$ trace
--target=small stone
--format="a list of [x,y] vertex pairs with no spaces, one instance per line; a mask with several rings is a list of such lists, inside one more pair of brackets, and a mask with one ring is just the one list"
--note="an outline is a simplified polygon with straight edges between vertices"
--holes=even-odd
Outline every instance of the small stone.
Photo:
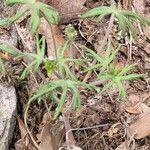
[[9,149],[9,145],[12,139],[15,125],[15,118],[17,103],[16,92],[14,87],[13,86],[9,86],[1,84],[0,85],[0,107],[1,105],[0,112],[0,150],[7,150]]

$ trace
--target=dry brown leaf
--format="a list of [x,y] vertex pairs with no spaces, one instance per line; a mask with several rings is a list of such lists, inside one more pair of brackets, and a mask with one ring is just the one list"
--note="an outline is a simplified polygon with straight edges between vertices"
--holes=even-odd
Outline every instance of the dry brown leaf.
[[136,106],[126,106],[125,109],[126,112],[133,114],[140,114],[140,112]]
[[22,120],[18,117],[17,118],[18,122],[21,136],[21,138],[25,137],[27,134],[27,130]]
[[[150,39],[150,26],[145,26],[147,27],[143,27],[143,31],[145,36],[149,39]],[[150,50],[149,49],[149,51],[150,51]]]
[[144,103],[140,103],[138,108],[140,111],[140,112],[145,114],[150,113],[150,107],[149,107],[145,104]]
[[118,125],[121,123],[115,123],[115,125],[114,123],[108,131],[107,130],[107,134],[109,137],[113,137],[115,133],[116,134],[119,130]]
[[74,1],[68,0],[45,0],[45,2],[49,4],[55,8],[59,12],[60,16],[60,21],[61,23],[68,22],[72,19],[76,19],[78,16],[79,15],[83,12],[84,12],[85,8],[83,6],[86,1],[87,0],[72,0]]
[[2,58],[6,60],[9,60],[10,58],[11,57],[7,54],[9,53],[6,53],[0,52],[0,58]]
[[83,150],[79,147],[75,146],[72,146],[74,147],[68,150]]
[[58,126],[55,124],[56,127],[53,127],[52,125],[53,121],[51,119],[50,113],[45,113],[43,117],[43,119],[41,125],[39,127],[41,131],[39,131],[38,135],[37,133],[38,142],[40,142],[39,146],[39,150],[57,150],[58,147],[63,135],[64,130],[64,126],[62,127],[63,126]]
[[133,0],[133,4],[136,11],[141,14],[144,14],[145,8],[145,0]]
[[131,106],[126,106],[125,109],[128,113],[135,114],[148,113],[150,113],[150,107],[149,107],[145,104],[141,102],[138,103],[138,104]]
[[[61,31],[58,26],[59,25],[49,25],[45,19],[43,18],[42,17],[41,23],[39,29],[39,33],[45,36],[46,40],[47,40],[48,50],[47,49],[48,57],[52,58],[50,59],[54,59],[56,58],[55,53],[55,48],[57,49],[64,44],[65,40],[64,41],[63,34],[62,35]],[[72,55],[69,52],[71,51],[66,51],[65,54],[66,57]],[[55,40],[55,44],[54,42]]]
[[128,98],[128,101],[126,103],[124,108],[126,112],[127,111],[128,113],[135,114],[139,114],[140,112],[136,106],[137,103],[139,103],[140,99],[139,95],[131,94],[130,94]]
[[18,150],[22,150],[27,149],[36,150],[34,146],[31,144],[30,139],[27,132],[26,128],[22,120],[18,117],[17,118],[18,122],[21,136],[21,139],[16,142],[15,145],[15,149]]
[[[143,14],[146,18],[150,18],[150,15],[149,14],[145,15],[144,13],[145,9],[145,1],[143,0],[134,0],[133,3],[135,9],[138,13]],[[149,40],[150,38],[150,27],[148,26],[144,27],[142,27],[143,29],[144,34]]]
[[115,150],[130,150],[129,145],[129,141],[126,141],[124,142],[118,146]]
[[[145,16],[147,19],[150,18],[150,14],[145,15],[144,13],[145,9],[145,0],[134,0],[133,3],[135,10],[139,13]],[[143,29],[144,34],[149,40],[150,38],[150,26],[145,26],[147,27],[142,27]]]
[[43,128],[42,132],[41,133],[41,142],[39,146],[39,150],[56,150],[56,143],[54,135],[51,133],[51,127],[49,122],[48,124],[46,124]]
[[75,116],[78,117],[82,116],[83,113],[87,110],[87,106],[81,106],[81,108],[77,111],[75,112]]
[[130,95],[128,101],[126,103],[124,108],[126,112],[127,110],[127,112],[132,114],[136,114],[149,113],[150,111],[150,107],[149,107],[145,104],[144,103],[145,99],[144,101],[145,97],[147,99],[149,97],[149,93],[143,93],[142,95],[138,95],[132,94]]
[[146,114],[142,114],[144,115],[132,124],[130,125],[129,130],[131,136],[135,135],[134,138],[136,139],[140,139],[150,135],[150,113]]

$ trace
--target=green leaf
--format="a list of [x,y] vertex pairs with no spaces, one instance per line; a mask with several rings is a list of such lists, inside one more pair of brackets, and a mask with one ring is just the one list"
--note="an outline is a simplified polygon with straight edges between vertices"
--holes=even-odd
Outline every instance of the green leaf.
[[56,64],[56,62],[55,61],[51,61],[47,59],[44,64],[45,66],[46,72],[47,70],[47,75],[50,77],[52,74],[55,68]]
[[26,78],[27,76],[32,70],[33,65],[37,62],[34,61],[24,69],[21,75],[20,79],[22,80]]
[[79,109],[81,105],[80,98],[80,94],[78,90],[76,88],[72,87],[72,92],[74,93],[72,99],[72,106],[74,110]]
[[48,22],[50,24],[54,24],[58,23],[58,12],[53,8],[48,5],[41,2],[37,2],[36,0],[6,0],[7,4],[11,6],[19,3],[24,5],[23,10],[19,10],[15,16],[9,18],[3,19],[0,20],[0,26],[10,25],[11,24],[18,20],[21,17],[28,11],[31,11],[30,25],[31,33],[34,35],[37,31],[40,23],[40,19],[42,16],[43,15]]
[[74,40],[77,35],[77,33],[74,27],[70,25],[69,24],[65,30],[66,36],[67,34],[67,38],[70,42],[70,40]]
[[38,2],[41,7],[40,6],[40,11],[41,11],[48,22],[50,24],[57,24],[58,22],[58,12],[53,8],[48,5],[47,5],[43,3]]
[[143,77],[146,75],[143,74],[131,74],[127,75],[123,77],[122,76],[120,80],[131,80]]
[[86,47],[84,47],[86,53],[87,51],[90,55],[91,54],[92,57],[93,55],[93,58],[100,62],[104,61],[103,60],[101,57],[92,50]]
[[124,87],[122,83],[120,82],[122,81],[116,80],[115,79],[115,83],[118,88],[119,92],[119,96],[124,98],[126,95]]
[[128,65],[122,69],[120,73],[117,75],[122,76],[135,67],[137,64],[131,64],[133,65]]
[[19,57],[25,56],[23,57],[28,57],[32,62],[25,68],[21,76],[21,79],[23,79],[31,72],[35,73],[36,72],[38,71],[40,66],[43,62],[47,62],[47,58],[45,56],[45,45],[46,47],[45,42],[45,38],[42,37],[40,40],[38,36],[36,36],[37,49],[37,53],[25,53]]
[[55,120],[63,109],[66,99],[67,91],[67,87],[65,84],[63,87],[63,91],[58,105],[55,112],[54,117]]
[[95,17],[99,19],[97,20],[100,20],[107,15],[114,14],[114,16],[118,19],[119,29],[120,30],[122,31],[122,36],[125,37],[125,33],[127,32],[131,32],[131,34],[134,40],[135,39],[136,39],[137,32],[136,28],[132,25],[132,20],[137,21],[141,22],[139,23],[145,26],[148,25],[150,25],[150,19],[147,19],[142,16],[135,13],[131,11],[123,10],[119,8],[116,7],[116,4],[114,0],[111,0],[111,6],[107,7],[109,6],[103,6],[95,8],[92,9],[86,12],[85,14],[81,15],[81,18]]
[[39,26],[40,21],[39,12],[39,8],[33,7],[31,11],[30,25],[30,29],[32,34],[35,34]]
[[101,64],[94,64],[96,65],[89,66],[85,69],[84,69],[83,73],[88,72],[92,70],[95,70],[100,68],[101,66]]
[[103,6],[95,8],[94,8],[88,11],[84,14],[79,17],[81,18],[85,18],[98,16],[104,13],[107,14],[108,13],[109,14],[114,12],[113,8],[112,10],[111,7]]
[[134,18],[140,21],[141,24],[145,26],[146,25],[150,25],[150,19],[146,19],[146,18],[136,13],[126,10],[122,10],[121,12],[122,14],[131,18]]
[[126,29],[126,23],[124,18],[126,18],[121,14],[116,14],[116,16],[119,22],[119,30],[123,31],[122,32],[122,36],[125,37]]
[[26,2],[26,0],[6,0],[6,4],[9,6],[13,6],[15,4],[20,3],[25,4]]
[[[18,52],[17,52],[13,49],[2,43],[0,43],[0,50],[4,51],[2,52],[7,52],[9,54],[16,56],[18,55]],[[20,51],[20,53],[21,53],[21,52]]]
[[41,85],[38,89],[35,95],[34,95],[29,99],[32,101],[38,100],[37,99],[42,97],[48,94],[50,94],[50,92],[51,92],[58,86],[54,86],[52,83],[53,86],[50,85],[52,84],[44,84],[46,85]]
[[73,72],[71,72],[68,66],[64,64],[63,66],[66,77],[72,80],[77,81],[77,80]]
[[112,87],[114,83],[111,81],[112,82],[108,82],[107,85],[106,83],[100,92],[100,94],[104,93],[106,91],[111,87]]
[[27,8],[25,9],[18,11],[16,15],[12,17],[4,19],[0,19],[0,26],[4,26],[9,25],[13,23],[25,14],[28,10]]

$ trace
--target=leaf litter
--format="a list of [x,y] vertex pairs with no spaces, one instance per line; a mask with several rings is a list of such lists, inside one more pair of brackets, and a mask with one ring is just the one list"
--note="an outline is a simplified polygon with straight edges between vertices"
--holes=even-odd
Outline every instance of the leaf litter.
[[[123,129],[126,123],[130,126],[124,129],[129,131],[131,140],[138,139],[144,139],[146,145],[147,136],[150,136],[150,111],[149,96],[145,101],[141,101],[140,94],[142,90],[143,94],[146,90],[149,83],[143,82],[140,85],[146,89],[136,89],[139,83],[133,82],[129,83],[127,94],[129,95],[128,101],[129,100],[123,110],[120,109],[120,102],[118,105],[116,94],[107,93],[110,96],[104,95],[102,99],[94,95],[92,98],[92,93],[85,93],[81,95],[83,102],[82,107],[86,107],[83,112],[77,115],[73,114],[69,117],[69,123],[71,124],[71,128],[76,128],[93,126],[105,123],[110,122],[111,126],[104,127],[99,129],[97,128],[81,131],[79,130],[72,132],[79,147],[76,146],[72,149],[80,149],[79,146],[83,149],[98,150],[103,149],[129,150],[132,142],[124,136],[128,136],[120,129],[120,125]],[[60,117],[58,120],[58,125],[54,131],[55,122],[48,117],[44,117],[49,115],[45,112],[45,108],[42,108],[43,114],[45,114],[42,121],[41,116],[37,116],[38,120],[38,124],[35,123],[36,133],[33,132],[34,136],[36,135],[40,150],[56,150],[59,142],[62,147],[66,147],[64,137],[65,137],[65,133],[63,125],[61,126],[62,121]],[[82,14],[86,8],[84,7],[86,2],[90,7],[90,0],[77,0],[73,1],[65,0],[57,1],[59,0],[45,0],[46,3],[50,4],[56,8],[59,12],[61,17],[60,20],[60,24],[65,24],[71,23],[75,26],[78,31],[80,27],[77,20],[78,15]],[[61,25],[55,25],[49,26],[43,18],[39,30],[40,35],[44,35],[47,41],[47,55],[51,58],[55,58],[55,56],[52,33],[53,32],[56,43],[57,48],[64,43],[65,39],[61,29]],[[24,146],[31,150],[35,148],[31,143],[26,129],[24,124],[18,117],[18,122],[20,130],[21,138],[15,145],[16,149],[24,149]],[[79,37],[77,41],[91,46],[98,45],[97,36],[99,33],[98,31],[91,39],[90,35],[89,35],[88,31],[83,31],[88,35],[87,38],[90,38],[90,42],[84,40],[80,34],[82,32],[82,28],[78,34]],[[142,13],[146,6],[142,3],[134,0],[134,9]],[[130,0],[126,1],[123,1],[123,4],[126,9],[130,8],[131,2]],[[144,28],[143,32],[146,37],[149,38],[149,29]],[[90,98],[93,101],[99,101],[94,105],[87,105]],[[134,55],[133,51],[133,61],[136,62],[141,55]],[[120,54],[124,58],[129,57],[125,54]],[[40,109],[41,104],[39,104],[36,109]],[[135,142],[135,147],[136,145],[138,149],[139,144]],[[90,78],[95,78],[93,73]],[[56,135],[56,129],[60,134]],[[84,24],[87,26],[92,22]],[[103,1],[103,5],[108,3]],[[71,56],[71,54],[66,54],[66,56]],[[32,113],[28,115],[32,118]],[[127,120],[130,120],[130,123],[128,124]],[[144,72],[143,68],[140,72]],[[150,48],[147,48],[148,53]],[[72,22],[73,19],[76,22]],[[50,105],[49,101],[47,105]],[[100,28],[99,30],[104,30]],[[32,49],[32,46],[29,47]]]

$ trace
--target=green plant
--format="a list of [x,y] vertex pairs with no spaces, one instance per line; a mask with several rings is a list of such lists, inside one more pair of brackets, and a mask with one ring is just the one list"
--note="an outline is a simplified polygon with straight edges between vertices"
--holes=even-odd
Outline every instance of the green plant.
[[7,5],[11,6],[18,3],[19,4],[23,4],[24,6],[23,8],[16,13],[16,15],[9,18],[4,19],[0,20],[0,26],[3,26],[11,24],[16,21],[21,17],[27,12],[30,11],[31,15],[29,25],[30,29],[32,34],[35,34],[39,26],[40,22],[40,17],[42,17],[42,16],[47,20],[49,24],[57,24],[58,22],[58,12],[53,8],[52,7],[41,2],[37,2],[36,0],[6,0]]
[[106,55],[100,56],[97,54],[92,50],[88,48],[85,48],[85,52],[89,58],[90,56],[91,58],[96,60],[97,61],[96,64],[89,66],[84,71],[84,72],[93,71],[97,71],[98,73],[98,80],[106,80],[107,82],[106,86],[105,84],[104,86],[100,93],[100,94],[106,91],[113,86],[116,85],[119,91],[119,96],[122,97],[126,97],[124,87],[122,83],[123,81],[127,80],[131,80],[139,78],[145,76],[142,74],[129,74],[127,73],[135,67],[135,64],[126,66],[122,69],[120,69],[113,65],[113,61],[120,48],[120,45],[115,51],[111,43],[111,39],[109,39],[107,47],[105,54]]
[[124,86],[122,82],[126,80],[131,80],[139,78],[144,77],[144,74],[129,73],[129,71],[133,69],[134,68],[136,64],[128,65],[123,68],[124,69],[117,68],[119,67],[112,65],[114,64],[110,64],[108,70],[108,72],[104,72],[104,73],[98,76],[98,77],[101,81],[101,79],[107,80],[107,84],[105,85],[104,86],[100,93],[104,93],[102,92],[106,91],[114,85],[118,88],[119,94],[120,97],[124,97],[126,96]]
[[[89,67],[83,71],[86,72],[95,70],[99,72],[98,79],[103,79],[107,80],[107,83],[100,92],[99,87],[98,87],[79,81],[70,66],[70,63],[75,65],[79,65],[87,60],[76,59],[65,57],[65,52],[70,49],[77,34],[74,28],[70,25],[66,30],[66,40],[64,44],[55,50],[56,59],[50,60],[45,54],[46,42],[44,37],[40,38],[37,34],[37,30],[40,23],[40,17],[43,16],[46,18],[49,24],[58,22],[58,13],[50,6],[35,0],[6,0],[7,4],[11,6],[18,3],[24,5],[23,9],[19,10],[15,16],[6,19],[0,20],[0,26],[8,25],[14,22],[21,17],[27,12],[29,11],[31,12],[30,25],[31,33],[36,34],[36,53],[29,53],[17,51],[4,44],[0,44],[0,49],[4,52],[6,52],[16,58],[22,58],[27,57],[32,62],[22,71],[21,79],[27,77],[30,72],[36,73],[43,64],[46,70],[49,77],[55,70],[59,75],[58,79],[39,87],[35,95],[31,97],[28,103],[28,108],[30,105],[30,103],[45,96],[48,96],[57,103],[57,107],[54,116],[55,120],[61,112],[62,112],[66,102],[68,93],[70,93],[72,97],[72,101],[71,105],[74,110],[80,107],[80,92],[79,87],[81,86],[90,90],[94,90],[101,93],[109,89],[114,85],[118,86],[119,95],[123,97],[125,96],[125,92],[124,87],[122,82],[126,80],[137,79],[135,78],[143,77],[143,75],[133,74],[128,74],[129,71],[134,68],[135,65],[129,65],[123,68],[122,70],[115,67],[112,63],[120,48],[120,46],[116,49],[113,48],[111,39],[108,40],[108,43],[105,54],[106,55],[100,56],[92,50],[84,47],[86,54],[88,58],[96,59],[96,64]],[[129,29],[133,37],[135,37],[136,33],[131,21],[138,20],[145,25],[150,23],[148,22],[150,21],[130,11],[123,10],[116,7],[115,1],[112,1],[112,5],[110,7],[104,6],[92,9],[80,17],[84,18],[96,16],[99,21],[106,15],[113,14],[118,19],[119,25],[120,30],[122,30],[122,35],[125,36],[125,34]],[[0,59],[0,67],[3,72],[5,68],[2,59]]]
[[[40,65],[44,64],[45,68],[49,77],[50,77],[54,70],[58,70],[59,73],[61,78],[63,78],[77,80],[74,74],[70,69],[69,64],[70,63],[81,64],[79,63],[84,62],[80,59],[66,58],[64,55],[65,51],[69,50],[76,35],[76,33],[73,27],[69,26],[66,30],[67,39],[65,43],[56,50],[56,60],[49,60],[45,54],[45,39],[44,37],[40,38],[38,37],[40,36],[36,35],[36,53],[30,53],[24,52],[24,53],[20,51],[16,51],[13,49],[9,47],[4,44],[0,44],[0,48],[2,52],[6,52],[11,55],[17,59],[22,58],[28,58],[31,62],[30,64],[26,66],[21,75],[21,79],[25,79],[30,72],[36,73],[39,69]],[[0,59],[0,62],[1,72],[4,72],[5,68],[2,59]]]
[[[79,59],[67,58],[64,56],[64,52],[70,49],[71,46],[76,36],[76,32],[74,28],[72,26],[68,26],[70,27],[66,28],[66,33],[67,39],[65,43],[59,48],[56,51],[56,60],[46,60],[45,66],[48,74],[52,74],[52,70],[58,71],[58,72],[60,79],[51,81],[51,82],[45,85],[41,86],[34,96],[32,97],[31,98],[28,105],[33,101],[38,99],[41,98],[46,95],[50,95],[51,100],[52,99],[58,104],[54,116],[55,119],[62,111],[64,107],[67,97],[68,92],[70,92],[72,96],[72,102],[71,106],[72,106],[74,110],[80,107],[80,95],[79,86],[84,86],[84,87],[89,89],[93,89],[97,90],[98,89],[94,86],[87,84],[83,82],[78,81],[74,74],[71,70],[69,66],[70,61],[72,63],[79,64],[84,61]],[[60,99],[59,97],[60,95]]]
[[27,53],[25,52],[20,55],[17,55],[19,56],[15,58],[26,57],[30,60],[31,60],[31,63],[28,65],[27,66],[23,71],[22,76],[21,74],[21,79],[24,79],[29,73],[30,72],[34,72],[34,73],[38,71],[41,64],[47,62],[47,57],[45,57],[45,39],[43,36],[40,40],[37,34],[36,39],[36,48],[37,52],[35,53]]
[[96,17],[98,22],[100,22],[102,18],[103,18],[108,15],[113,14],[118,21],[119,27],[120,31],[121,30],[123,38],[124,37],[126,32],[131,32],[131,36],[132,35],[134,39],[136,39],[137,33],[137,32],[136,28],[132,25],[134,20],[135,21],[137,22],[137,19],[142,25],[146,26],[144,25],[150,25],[150,20],[146,19],[142,16],[138,14],[131,11],[120,9],[122,8],[117,8],[116,4],[114,0],[111,0],[111,6],[103,6],[95,8],[92,9],[88,11],[84,14],[80,16],[81,18]]
[[[58,71],[58,73],[61,79],[56,80],[52,81],[48,84],[41,86],[37,92],[37,94],[32,97],[31,98],[28,104],[29,105],[31,104],[30,103],[36,99],[38,99],[47,94],[50,95],[51,99],[56,100],[54,101],[58,103],[54,117],[56,118],[62,110],[64,106],[66,99],[68,90],[72,95],[72,103],[73,109],[75,109],[79,108],[80,104],[80,93],[78,89],[78,86],[83,86],[89,89],[97,89],[97,88],[91,85],[78,81],[74,73],[70,70],[69,63],[72,63],[79,64],[85,61],[80,59],[66,58],[64,55],[65,51],[69,50],[76,36],[76,32],[74,28],[70,25],[66,30],[66,34],[67,38],[66,42],[59,48],[56,51],[56,60],[49,60],[45,54],[45,50],[46,46],[45,39],[44,37],[40,38],[38,37],[40,36],[36,35],[36,53],[17,52],[11,48],[7,47],[4,43],[0,45],[0,49],[4,52],[6,52],[12,55],[17,59],[24,58],[28,58],[31,62],[30,64],[26,66],[21,75],[21,79],[23,79],[28,76],[30,72],[36,73],[39,69],[40,65],[44,65],[48,75],[50,76],[51,75],[53,71]],[[59,94],[57,94],[58,92],[59,90]],[[60,99],[59,96],[57,96],[60,95]]]
[[[57,79],[59,80],[54,80],[49,83],[39,87],[39,88],[36,93],[29,101],[29,103],[30,103],[40,98],[41,100],[41,98],[46,95],[51,97],[49,98],[53,100],[57,103],[57,106],[56,111],[54,115],[54,119],[56,119],[60,113],[61,111],[62,113],[64,106],[65,108],[65,103],[67,99],[67,95],[69,91],[70,92],[72,96],[72,101],[71,106],[74,110],[79,109],[81,104],[80,99],[80,93],[79,86],[82,86],[91,90],[97,90],[99,89],[94,86],[90,85],[83,82],[77,81],[69,80]],[[59,96],[60,94],[60,98],[58,98]]]
[[69,63],[80,64],[85,61],[79,59],[69,58],[65,56],[65,52],[69,50],[70,49],[75,38],[77,34],[75,30],[72,26],[68,26],[66,29],[66,35],[67,39],[63,45],[59,48],[56,51],[56,57],[57,55],[56,63],[56,67],[61,77],[61,78],[68,79],[77,80],[73,72],[72,71],[71,69],[70,71]]
[[56,52],[56,59],[54,60],[49,60],[47,59],[46,63],[45,61],[45,67],[47,71],[47,74],[50,76],[55,69],[59,74],[59,77],[65,79],[71,79],[75,81],[77,81],[77,80],[74,73],[73,72],[70,68],[70,63],[79,65],[80,64],[84,62],[83,60],[79,59],[69,58],[65,56],[65,52],[70,50],[70,49],[75,38],[77,33],[76,33],[75,29],[71,26],[69,25],[66,29],[65,34],[66,32],[66,38],[67,38],[64,44],[57,49]]
[[111,37],[108,42],[107,48],[105,54],[106,55],[100,56],[97,54],[92,50],[86,47],[85,46],[85,51],[88,57],[89,57],[89,56],[93,58],[91,59],[96,59],[97,63],[94,65],[88,66],[88,68],[83,71],[86,72],[92,70],[98,69],[100,71],[99,75],[100,75],[106,70],[108,66],[114,59],[120,48],[119,46],[116,50],[113,49],[111,41]]
[[[8,54],[13,56],[17,56],[20,52],[16,51],[12,48],[2,43],[0,43],[0,50],[5,53],[9,53]],[[5,75],[5,66],[3,62],[2,58],[0,58],[0,73],[3,75]]]
[[[50,76],[54,73],[57,73],[57,78],[46,83],[42,81],[43,84],[40,85],[34,95],[30,97],[24,114],[24,121],[28,132],[31,138],[37,149],[39,148],[28,128],[27,120],[27,116],[29,108],[32,102],[40,101],[46,98],[53,101],[56,107],[54,115],[54,120],[61,114],[59,113],[67,112],[67,110],[77,110],[81,107],[81,102],[80,97],[81,89],[93,91],[97,93],[101,94],[109,89],[115,85],[118,89],[120,97],[125,97],[126,95],[123,82],[127,80],[131,80],[139,78],[144,76],[143,74],[129,73],[135,66],[135,64],[126,66],[122,69],[112,64],[117,54],[120,49],[120,45],[115,49],[112,45],[112,39],[109,39],[105,53],[103,56],[100,56],[90,49],[84,46],[86,56],[86,60],[71,58],[65,55],[65,52],[69,50],[73,44],[77,34],[74,28],[70,25],[66,30],[66,42],[57,49],[55,49],[55,54],[56,58],[51,59],[46,56],[46,42],[45,38],[38,35],[38,29],[40,22],[40,18],[43,17],[46,19],[49,24],[54,24],[58,22],[58,15],[57,11],[48,5],[38,1],[34,0],[6,0],[7,4],[11,6],[15,4],[23,4],[23,7],[17,12],[15,16],[8,18],[0,20],[0,26],[8,25],[16,21],[21,17],[25,15],[26,12],[30,12],[31,18],[30,16],[29,25],[31,33],[36,37],[36,52],[32,53],[22,52],[14,49],[1,43],[0,46],[0,50],[5,53],[5,52],[17,59],[26,58],[30,60],[30,64],[27,64],[21,75],[21,79],[25,79],[31,72],[35,73],[39,71],[40,67],[44,66],[48,76]],[[80,17],[82,18],[93,17],[97,17],[98,22],[104,17],[111,14],[118,20],[119,28],[122,32],[122,37],[129,31],[134,38],[136,38],[137,32],[132,23],[133,22],[138,20],[141,24],[146,25],[150,25],[150,21],[139,15],[135,13],[117,8],[116,3],[112,0],[111,1],[112,3],[110,7],[104,6],[92,9]],[[88,83],[82,82],[76,75],[72,68],[76,65],[82,65],[82,69],[86,64],[87,60],[89,66],[83,72],[93,71],[97,72],[97,80],[106,80],[106,84],[104,84],[102,90],[101,88]],[[3,61],[0,57],[0,67],[2,74],[5,70]],[[96,64],[92,65],[89,65],[89,58],[95,60]],[[52,35],[54,47],[56,47],[55,42],[54,36]]]
[[[26,66],[26,67],[23,71],[21,75],[21,79],[24,79],[30,72],[34,72],[34,73],[38,71],[39,68],[42,63],[47,63],[48,59],[45,55],[45,38],[43,37],[40,39],[37,34],[36,39],[36,47],[37,53],[30,53],[24,52],[24,53],[18,50],[17,52],[15,49],[14,49],[2,43],[0,45],[0,50],[3,52],[7,53],[16,59],[16,60],[21,58],[25,58],[25,57],[29,59],[31,62],[30,64]],[[5,73],[5,68],[2,60],[0,57],[0,62],[1,72]]]

